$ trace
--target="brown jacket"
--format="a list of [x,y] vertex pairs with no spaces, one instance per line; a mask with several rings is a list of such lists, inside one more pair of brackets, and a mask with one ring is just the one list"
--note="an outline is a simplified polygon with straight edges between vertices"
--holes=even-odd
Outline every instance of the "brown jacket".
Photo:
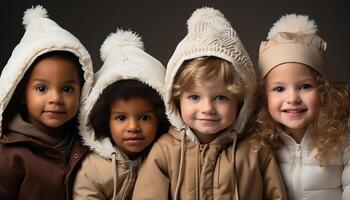
[[65,155],[60,154],[62,151],[56,149],[34,138],[15,132],[8,134],[4,134],[0,140],[0,200],[20,199],[31,200],[45,199],[56,200],[67,200],[72,199],[72,189],[74,178],[80,163],[88,148],[82,146],[78,134],[73,135],[68,142],[67,150]]
[[[134,190],[133,199],[137,200],[144,199],[173,199],[177,190],[178,199],[200,200],[211,199],[239,199],[248,200],[271,199],[286,199],[286,196],[281,176],[275,159],[271,151],[262,149],[254,151],[250,148],[248,139],[243,139],[235,146],[234,141],[226,138],[223,142],[204,144],[196,144],[187,138],[185,138],[185,142],[181,143],[181,135],[186,135],[171,127],[168,134],[163,135],[155,144],[141,168]],[[185,150],[181,154],[181,146]],[[233,154],[236,159],[231,159]]]

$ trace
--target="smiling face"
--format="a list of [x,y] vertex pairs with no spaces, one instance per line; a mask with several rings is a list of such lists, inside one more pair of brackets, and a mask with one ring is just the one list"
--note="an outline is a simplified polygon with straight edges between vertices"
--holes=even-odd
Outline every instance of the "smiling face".
[[226,89],[226,87],[222,80],[216,79],[211,84],[197,83],[192,84],[185,88],[180,98],[180,107],[182,119],[193,131],[201,143],[209,143],[223,130],[230,126],[235,120],[237,113],[238,98]]
[[305,65],[297,63],[286,63],[276,67],[270,71],[266,78],[266,91],[268,102],[268,110],[273,119],[287,128],[292,133],[294,138],[301,139],[308,126],[315,118],[318,112],[320,105],[320,96],[315,72],[310,68]]
[[25,102],[27,109],[27,113],[28,121],[44,132],[49,132],[53,129],[58,128],[73,118],[76,114],[79,108],[80,90],[80,80],[78,72],[74,63],[66,59],[55,57],[48,57],[41,60],[33,66],[33,69],[30,74],[25,89]]
[[122,151],[132,159],[138,157],[147,146],[151,144],[155,137],[157,132],[157,127],[158,123],[156,115],[152,106],[149,101],[144,98],[140,97],[133,97],[127,100],[119,99],[112,102],[110,107],[111,111],[109,120],[109,124],[112,137],[118,148]]

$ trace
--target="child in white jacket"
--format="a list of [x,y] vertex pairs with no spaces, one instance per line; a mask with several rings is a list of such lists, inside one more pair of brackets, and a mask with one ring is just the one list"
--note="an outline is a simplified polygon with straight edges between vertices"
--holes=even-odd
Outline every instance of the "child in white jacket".
[[307,16],[293,14],[284,16],[274,24],[269,33],[268,40],[261,43],[259,57],[259,69],[261,81],[261,109],[257,117],[258,140],[267,142],[275,148],[277,157],[287,190],[288,199],[330,200],[350,199],[350,170],[349,165],[350,153],[347,147],[349,143],[349,98],[348,89],[345,84],[329,80],[324,55],[326,48],[326,42],[316,34],[316,26],[313,20],[309,20]]

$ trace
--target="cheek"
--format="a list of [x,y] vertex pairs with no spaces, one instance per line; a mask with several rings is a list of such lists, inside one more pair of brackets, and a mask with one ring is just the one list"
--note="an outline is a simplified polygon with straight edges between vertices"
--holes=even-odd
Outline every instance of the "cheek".
[[270,115],[274,118],[276,118],[280,110],[281,103],[278,99],[278,98],[270,96],[267,96],[267,109]]
[[121,131],[119,125],[116,125],[116,123],[110,121],[110,125],[109,123],[110,129],[110,134],[112,137],[115,143],[118,143],[116,144],[120,145],[120,141],[122,136]]
[[184,101],[180,101],[180,105],[181,117],[184,121],[186,123],[190,118],[192,112],[193,112],[192,110],[194,109],[194,105],[190,106],[189,104]]
[[41,101],[43,100],[39,98],[26,98],[25,103],[24,103],[27,110],[28,110],[29,114],[36,113],[34,112],[40,111],[42,110],[45,104]]
[[320,108],[321,104],[321,99],[319,95],[317,94],[313,94],[315,95],[310,96],[309,101],[309,106],[315,110],[318,110]]
[[278,105],[279,107],[280,102],[279,98],[275,96],[271,95],[267,95],[267,104],[269,111],[277,107]]
[[227,121],[233,121],[237,118],[235,117],[239,114],[237,113],[238,111],[238,105],[236,104],[228,104],[224,105],[218,107],[218,112],[222,114],[221,115],[225,117]]
[[79,108],[80,102],[79,96],[75,96],[77,95],[73,96],[65,99],[67,100],[65,101],[69,106],[71,109],[77,112]]
[[152,123],[147,127],[145,128],[147,129],[146,131],[147,135],[146,133],[145,135],[149,141],[153,141],[157,133],[158,124],[155,122],[153,123]]

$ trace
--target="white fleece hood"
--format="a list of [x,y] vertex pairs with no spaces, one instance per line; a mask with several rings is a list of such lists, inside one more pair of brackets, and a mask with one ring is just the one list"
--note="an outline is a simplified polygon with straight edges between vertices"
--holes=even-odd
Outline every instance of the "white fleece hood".
[[66,30],[61,27],[55,22],[48,18],[46,9],[39,5],[26,10],[23,19],[23,25],[25,26],[26,30],[19,44],[15,47],[9,60],[3,69],[0,80],[0,138],[2,133],[1,127],[3,119],[2,115],[11,99],[16,88],[33,62],[41,55],[53,51],[67,51],[72,53],[77,56],[84,72],[84,77],[85,83],[82,89],[81,96],[81,102],[84,102],[91,88],[93,77],[93,68],[90,55],[86,49],[76,37]]
[[[171,124],[180,130],[186,127],[178,111],[171,112],[172,105],[172,101],[171,101],[174,78],[182,65],[187,60],[207,56],[214,56],[225,60],[232,64],[232,65],[240,75],[245,84],[245,93],[243,105],[239,112],[235,121],[232,126],[236,133],[240,134],[244,129],[254,108],[255,104],[256,79],[255,70],[249,56],[240,40],[236,31],[232,28],[230,24],[225,18],[221,12],[212,8],[204,7],[194,11],[192,15],[187,22],[188,28],[188,33],[182,41],[180,41],[168,63],[167,68],[165,81],[166,87],[166,92],[165,97],[167,109],[167,113]],[[194,134],[190,131],[186,131],[186,135],[194,142],[198,144],[198,140]]]
[[80,124],[80,133],[83,139],[85,145],[89,146],[94,151],[103,157],[110,159],[115,152],[117,160],[123,160],[128,159],[118,149],[114,148],[112,142],[109,137],[101,139],[96,138],[95,132],[90,122],[91,118],[91,112],[95,104],[105,88],[117,81],[121,80],[132,79],[140,81],[146,84],[157,91],[163,99],[163,92],[165,72],[164,66],[157,60],[143,50],[143,44],[140,37],[136,34],[130,31],[117,30],[116,32],[109,35],[101,47],[101,58],[104,63],[95,76],[93,87],[86,103],[82,106],[79,118]]

